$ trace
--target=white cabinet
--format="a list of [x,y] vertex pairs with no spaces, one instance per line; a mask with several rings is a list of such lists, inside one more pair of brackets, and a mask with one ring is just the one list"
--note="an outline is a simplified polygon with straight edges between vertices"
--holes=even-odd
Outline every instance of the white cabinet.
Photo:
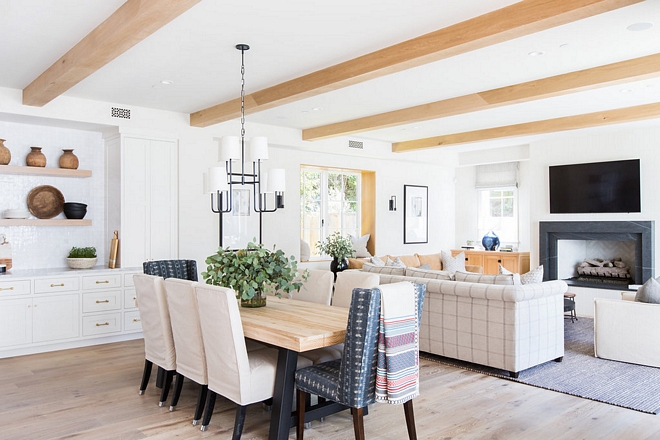
[[33,342],[38,342],[51,341],[78,337],[80,333],[80,309],[79,305],[80,297],[76,292],[75,294],[59,295],[45,295],[34,299],[32,308],[33,314]]
[[32,299],[28,298],[24,299],[20,299],[4,300],[0,301],[0,347],[4,347],[24,344],[32,342]]
[[143,261],[153,259],[170,259],[177,258],[178,252],[177,213],[177,145],[176,141],[157,140],[126,136],[121,139],[121,251],[121,263],[123,267],[142,265]]

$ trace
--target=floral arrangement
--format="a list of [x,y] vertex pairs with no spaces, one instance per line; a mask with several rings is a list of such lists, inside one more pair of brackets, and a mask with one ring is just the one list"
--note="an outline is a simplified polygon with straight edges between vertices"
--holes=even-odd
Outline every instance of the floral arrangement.
[[269,250],[262,244],[256,244],[249,242],[246,249],[236,251],[225,248],[219,248],[218,252],[208,257],[205,262],[208,266],[206,272],[201,273],[207,284],[222,286],[234,289],[237,293],[237,297],[243,300],[251,300],[255,295],[259,296],[267,290],[273,289],[279,297],[281,292],[299,291],[302,286],[302,281],[307,279],[309,274],[307,270],[298,276],[297,269],[297,263],[294,256],[287,258],[282,250]]
[[337,231],[327,237],[325,241],[322,240],[317,243],[317,247],[322,254],[331,256],[341,262],[341,261],[354,255],[355,251],[353,248],[352,242],[349,237],[344,237]]

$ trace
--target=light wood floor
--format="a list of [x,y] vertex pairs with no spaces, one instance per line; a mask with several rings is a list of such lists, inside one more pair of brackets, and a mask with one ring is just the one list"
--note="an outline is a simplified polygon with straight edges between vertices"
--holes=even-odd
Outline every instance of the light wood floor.
[[[230,402],[219,398],[208,431],[203,433],[191,423],[198,388],[188,382],[175,412],[157,406],[158,396],[154,374],[145,395],[137,395],[143,364],[143,341],[132,341],[0,360],[0,439],[155,439],[231,438],[235,406]],[[414,402],[419,439],[656,439],[660,438],[660,417],[637,412],[437,364],[423,359],[421,366],[421,395]],[[402,406],[375,404],[365,419],[367,439],[407,439]],[[352,439],[352,419],[346,411],[314,423],[306,432],[306,439]],[[243,436],[246,440],[267,438],[269,413],[259,404],[249,407]],[[293,429],[289,438],[296,438]]]

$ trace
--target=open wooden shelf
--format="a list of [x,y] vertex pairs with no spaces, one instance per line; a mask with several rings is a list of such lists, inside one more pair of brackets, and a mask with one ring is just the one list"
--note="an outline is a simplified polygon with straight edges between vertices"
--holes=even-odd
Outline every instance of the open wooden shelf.
[[0,174],[12,174],[35,175],[69,177],[92,177],[92,170],[78,170],[58,168],[48,167],[13,166],[7,165],[0,165]]
[[0,219],[0,226],[92,226],[92,220],[53,219]]

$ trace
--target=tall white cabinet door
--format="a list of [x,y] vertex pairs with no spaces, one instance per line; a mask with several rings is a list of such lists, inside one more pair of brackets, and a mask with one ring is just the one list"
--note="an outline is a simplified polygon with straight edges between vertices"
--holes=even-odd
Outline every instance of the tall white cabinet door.
[[172,259],[178,257],[177,192],[178,171],[177,158],[177,142],[125,137],[122,146],[122,228],[121,257],[123,267],[141,266],[143,261],[153,259]]
[[28,344],[32,342],[32,299],[17,299],[13,300],[4,300],[0,301],[0,347],[24,344]]
[[49,295],[38,298],[34,298],[33,305],[33,342],[39,342],[80,337],[80,309],[79,300],[80,296],[77,292],[76,294],[60,295]]

